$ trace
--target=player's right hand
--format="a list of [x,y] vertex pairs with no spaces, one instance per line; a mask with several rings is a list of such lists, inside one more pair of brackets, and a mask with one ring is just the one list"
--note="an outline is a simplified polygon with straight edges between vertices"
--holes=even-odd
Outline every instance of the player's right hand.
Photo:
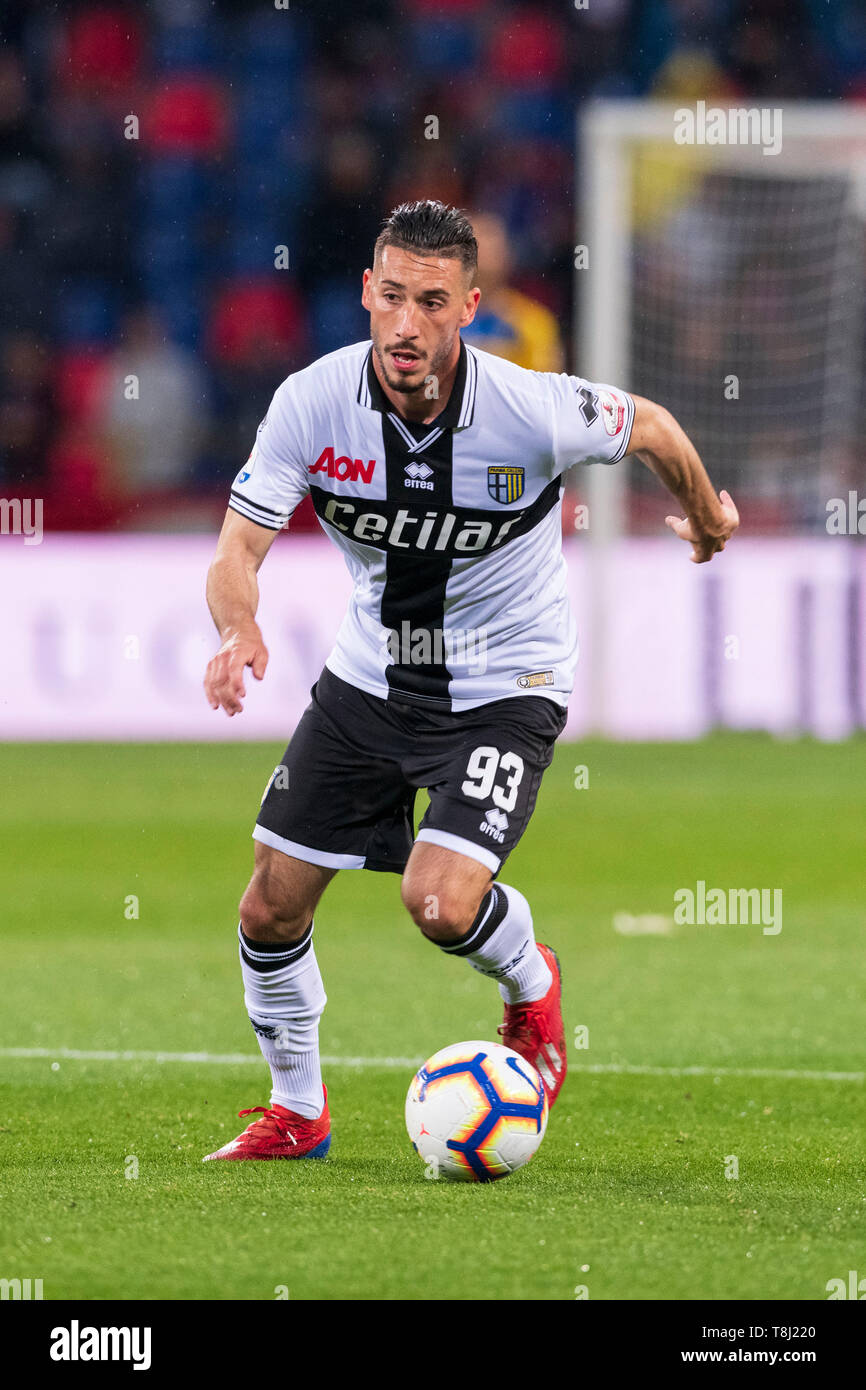
[[268,652],[264,644],[260,630],[254,623],[250,628],[229,635],[216,654],[207,665],[204,681],[205,694],[213,710],[223,708],[230,717],[243,711],[242,699],[246,696],[244,670],[249,665],[256,679],[262,680],[268,663]]
[[695,563],[704,563],[712,559],[713,555],[724,550],[726,543],[739,525],[739,513],[730,495],[725,489],[719,494],[720,504],[720,516],[714,528],[699,527],[693,519],[670,516],[665,517],[666,523],[679,538],[692,544],[691,560]]

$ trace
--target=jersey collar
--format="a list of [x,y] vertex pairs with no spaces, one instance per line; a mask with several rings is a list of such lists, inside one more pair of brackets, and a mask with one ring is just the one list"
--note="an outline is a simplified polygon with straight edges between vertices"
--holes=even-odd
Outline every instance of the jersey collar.
[[[434,430],[439,434],[446,429],[458,430],[467,428],[473,423],[477,380],[477,358],[461,339],[460,352],[455,379],[450,396],[443,410],[429,424],[429,429]],[[356,398],[359,404],[390,416],[396,422],[402,420],[384,393],[373,368],[373,350],[371,346],[368,350],[363,364]]]

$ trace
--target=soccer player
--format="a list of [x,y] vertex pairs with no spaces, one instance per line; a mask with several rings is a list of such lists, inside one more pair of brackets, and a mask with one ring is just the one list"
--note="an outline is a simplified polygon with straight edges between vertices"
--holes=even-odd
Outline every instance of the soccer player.
[[[235,480],[206,591],[222,646],[206,668],[205,689],[212,708],[241,713],[247,666],[260,681],[269,657],[257,622],[257,573],[274,538],[309,493],[324,531],[343,553],[355,586],[335,643],[283,759],[267,787],[254,830],[256,868],[240,903],[239,948],[246,1007],[272,1078],[270,1105],[239,1113],[257,1116],[238,1137],[207,1158],[232,1160],[322,1157],[330,1145],[330,1117],[320,1067],[317,1030],[326,998],[313,944],[313,919],[320,897],[338,870],[363,868],[401,873],[405,908],[428,941],[496,981],[505,1007],[502,1040],[536,1066],[552,1105],[567,1073],[559,962],[551,947],[536,942],[530,905],[519,890],[497,878],[526,827],[565,717],[577,655],[576,632],[567,600],[560,517],[563,473],[577,463],[613,464],[633,452],[659,476],[686,515],[666,519],[700,564],[722,549],[739,522],[729,494],[716,495],[691,441],[665,409],[616,387],[562,374],[532,372],[462,343],[460,330],[471,324],[481,296],[475,282],[477,249],[472,226],[461,212],[431,200],[400,206],[387,218],[362,283],[373,339],[331,353],[278,386],[249,458]],[[431,801],[415,836],[412,807],[417,789],[426,787]]]

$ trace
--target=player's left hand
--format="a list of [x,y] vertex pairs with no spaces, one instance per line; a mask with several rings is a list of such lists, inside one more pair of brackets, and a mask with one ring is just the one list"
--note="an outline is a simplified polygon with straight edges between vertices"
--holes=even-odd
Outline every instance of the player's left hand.
[[689,518],[680,518],[670,515],[665,518],[666,523],[678,537],[692,544],[691,561],[699,564],[709,561],[714,554],[723,550],[727,541],[739,525],[739,514],[731,496],[725,489],[720,492],[721,512],[721,520],[711,529],[698,526],[696,522]]

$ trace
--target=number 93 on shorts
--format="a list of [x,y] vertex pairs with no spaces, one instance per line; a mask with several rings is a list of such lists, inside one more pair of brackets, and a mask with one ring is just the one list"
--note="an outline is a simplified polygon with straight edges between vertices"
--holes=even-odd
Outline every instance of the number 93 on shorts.
[[421,819],[417,837],[476,858],[496,874],[520,838],[532,814],[543,774],[552,759],[554,743],[565,723],[566,710],[544,696],[526,695],[497,700],[468,711],[454,712],[391,696],[386,699],[371,695],[340,679],[326,667],[312,692],[311,701],[266,792],[254,832],[255,838],[296,857],[334,868],[366,868],[402,872],[415,838],[415,801],[418,790],[426,789],[430,802]]

